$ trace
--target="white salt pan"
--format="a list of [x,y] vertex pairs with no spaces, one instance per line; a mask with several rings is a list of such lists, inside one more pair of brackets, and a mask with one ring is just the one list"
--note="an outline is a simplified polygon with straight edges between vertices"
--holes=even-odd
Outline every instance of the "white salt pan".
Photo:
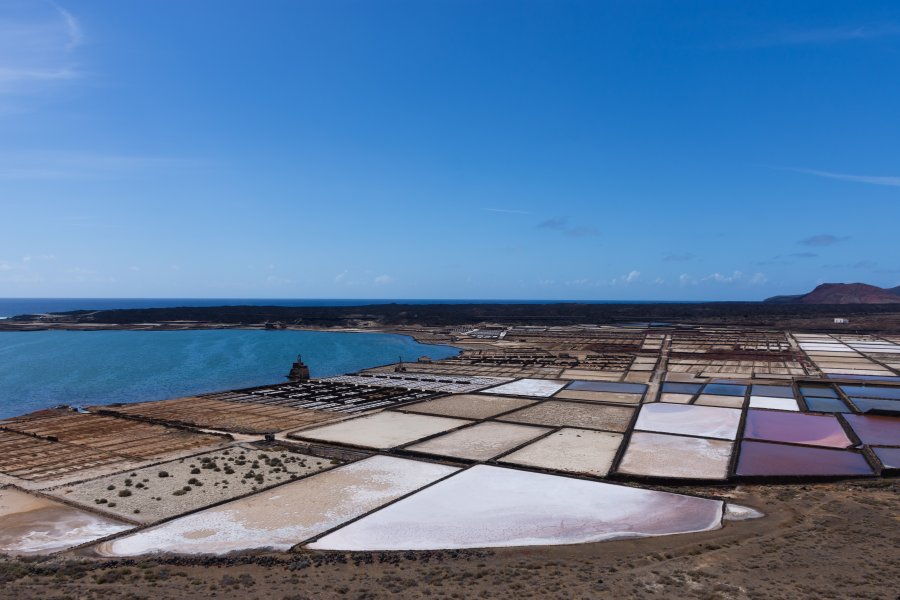
[[482,465],[478,465],[327,535],[308,546],[313,549],[374,551],[379,550],[439,549],[521,546],[584,543],[619,538],[653,536],[711,530],[721,527],[723,505],[721,501]]
[[457,471],[454,467],[392,457],[376,456],[364,460],[159,525],[100,545],[97,552],[110,556],[129,556],[157,552],[224,554],[231,551],[261,548],[286,549]]

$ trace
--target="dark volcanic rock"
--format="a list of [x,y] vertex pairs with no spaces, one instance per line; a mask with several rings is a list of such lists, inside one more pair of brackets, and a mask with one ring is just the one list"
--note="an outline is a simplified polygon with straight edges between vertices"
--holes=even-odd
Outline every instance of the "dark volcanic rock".
[[845,284],[839,283],[826,283],[818,286],[811,292],[804,295],[790,296],[777,296],[767,299],[767,303],[790,304],[817,304],[824,305],[847,304],[889,304],[900,303],[900,285],[898,288],[886,289],[871,285],[860,283]]

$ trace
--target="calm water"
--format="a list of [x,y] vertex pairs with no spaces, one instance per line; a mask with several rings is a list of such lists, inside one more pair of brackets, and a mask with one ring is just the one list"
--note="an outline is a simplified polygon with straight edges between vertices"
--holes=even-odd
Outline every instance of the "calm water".
[[[569,300],[503,300],[481,299],[243,299],[227,298],[211,299],[161,298],[151,299],[127,298],[0,298],[0,318],[29,314],[83,310],[104,310],[141,308],[200,307],[232,305],[271,306],[361,306],[393,303],[404,304],[466,304],[470,303],[493,304],[536,304],[576,302]],[[668,303],[665,301],[626,301],[591,300],[578,302],[590,304],[637,304]]]
[[408,337],[388,334],[241,330],[214,330],[210,331],[68,331],[0,332],[0,418],[13,416],[61,404],[77,406],[162,399],[206,392],[282,382],[297,354],[302,354],[314,377],[330,376],[403,360],[412,362],[424,354],[438,360],[455,355],[458,351],[451,347],[420,344]]

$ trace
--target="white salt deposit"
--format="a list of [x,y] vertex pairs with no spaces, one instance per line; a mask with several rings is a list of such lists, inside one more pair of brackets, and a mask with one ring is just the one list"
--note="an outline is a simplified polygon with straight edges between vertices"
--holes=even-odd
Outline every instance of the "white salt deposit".
[[560,380],[530,379],[526,378],[485,390],[485,393],[539,397],[549,397],[559,391],[569,382]]
[[12,488],[0,489],[0,553],[19,554],[43,554],[62,550],[130,529],[132,526],[26,493]]
[[634,428],[639,430],[735,440],[741,416],[741,410],[739,409],[692,405],[682,405],[662,403],[643,404]]
[[724,516],[724,520],[729,521],[740,521],[764,517],[765,514],[752,508],[728,502],[726,505]]
[[231,551],[261,548],[286,549],[457,471],[454,467],[392,457],[376,456],[178,519],[99,545],[98,553],[109,556],[129,556],[155,552],[224,554]]
[[314,549],[371,551],[379,550],[440,549],[521,546],[584,543],[619,538],[654,536],[710,530],[721,527],[723,505],[721,501],[482,465],[478,465],[333,532],[307,546]]

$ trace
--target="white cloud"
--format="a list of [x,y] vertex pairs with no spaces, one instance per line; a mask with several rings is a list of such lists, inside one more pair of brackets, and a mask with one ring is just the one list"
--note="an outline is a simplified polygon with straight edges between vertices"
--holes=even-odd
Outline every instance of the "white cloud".
[[22,262],[27,263],[35,261],[52,261],[56,259],[56,256],[52,254],[45,255],[27,255],[22,258]]
[[349,271],[345,270],[335,276],[334,278],[334,282],[337,283],[343,283]]
[[726,274],[715,272],[699,278],[687,273],[682,273],[679,277],[679,283],[682,285],[695,285],[699,283],[730,284],[761,285],[767,283],[768,279],[764,273],[757,272],[750,276],[737,269],[730,274]]
[[612,279],[610,282],[611,285],[626,284],[631,284],[639,281],[641,275],[640,271],[633,270],[626,274]]
[[374,283],[377,285],[385,285],[395,282],[394,278],[388,275],[380,275],[374,278]]
[[735,271],[730,275],[724,275],[717,272],[709,275],[703,278],[702,277],[702,281],[710,281],[720,283],[730,283],[741,280],[743,277],[743,273],[740,271]]

